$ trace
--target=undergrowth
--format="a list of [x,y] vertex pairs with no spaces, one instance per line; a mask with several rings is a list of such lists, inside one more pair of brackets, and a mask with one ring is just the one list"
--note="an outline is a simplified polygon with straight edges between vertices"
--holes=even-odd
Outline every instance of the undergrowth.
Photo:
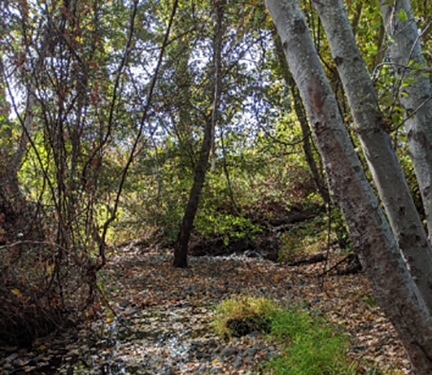
[[296,308],[291,310],[279,309],[272,317],[272,324],[271,335],[276,337],[282,344],[282,349],[280,355],[267,364],[268,368],[273,370],[274,374],[304,375],[343,374],[356,374],[357,364],[351,361],[347,356],[349,340],[340,330],[329,324],[321,317],[311,316],[307,311]]
[[351,361],[347,355],[349,342],[347,336],[337,328],[326,322],[324,318],[313,316],[306,310],[298,308],[287,309],[266,298],[241,297],[222,301],[216,308],[214,326],[218,334],[226,337],[237,336],[255,331],[260,331],[268,334],[279,341],[282,346],[279,356],[264,364],[265,373],[276,375],[323,375],[327,374],[352,375],[357,374],[357,364]]

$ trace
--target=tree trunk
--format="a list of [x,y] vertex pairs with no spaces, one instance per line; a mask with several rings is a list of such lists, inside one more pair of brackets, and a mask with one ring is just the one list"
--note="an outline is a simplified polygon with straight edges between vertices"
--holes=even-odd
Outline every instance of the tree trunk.
[[204,137],[197,166],[196,167],[193,186],[189,198],[178,237],[174,253],[174,262],[174,267],[187,268],[187,254],[190,237],[204,182],[209,156],[212,146],[212,134],[216,122],[220,96],[220,89],[221,77],[220,73],[221,67],[222,35],[221,31],[223,22],[223,8],[226,0],[215,0],[216,16],[216,37],[214,41],[214,62],[215,70],[212,111],[211,116],[211,120],[206,122],[204,133]]
[[[174,103],[176,107],[176,116],[173,115],[174,131],[178,139],[181,156],[182,164],[192,171],[196,168],[196,159],[194,151],[193,128],[193,117],[192,119],[193,108],[191,104],[191,89],[193,85],[189,64],[190,63],[192,47],[188,37],[176,39],[172,59],[176,62],[175,67],[174,82],[176,94]],[[190,9],[184,7],[178,18],[178,29],[179,34],[188,29],[193,21],[190,16]]]
[[[8,145],[7,149],[3,149],[0,156],[0,189],[2,189],[3,198],[11,201],[15,201],[24,206],[26,205],[25,200],[18,185],[18,173],[21,167],[22,160],[28,148],[29,137],[32,133],[32,128],[34,117],[34,111],[37,105],[38,100],[36,95],[37,87],[37,79],[39,78],[44,67],[45,58],[49,55],[49,51],[52,46],[52,40],[53,36],[49,33],[48,28],[44,29],[41,42],[41,46],[38,52],[39,54],[33,69],[26,83],[27,89],[27,96],[25,109],[23,118],[16,112],[22,129],[21,135],[19,136],[18,141],[15,140],[9,128],[5,137],[5,141]],[[8,85],[4,78],[5,76],[3,61],[0,61],[0,87]],[[16,206],[15,208],[25,208]]]
[[214,2],[216,17],[216,26],[214,40],[214,69],[215,85],[214,100],[212,112],[212,122],[211,145],[212,152],[211,165],[211,171],[213,174],[216,170],[216,142],[215,138],[216,127],[218,120],[218,105],[220,94],[222,77],[221,76],[221,63],[222,41],[223,36],[225,29],[223,22],[224,12],[225,0],[215,0]]
[[[421,69],[426,69],[422,55],[421,45],[417,28],[409,0],[397,0],[393,1],[379,0],[385,28],[387,33],[391,37],[390,46],[390,54],[395,67],[395,71],[400,80],[400,101],[405,111],[408,142],[408,151],[411,158],[419,186],[427,221],[429,238],[432,234],[432,103],[432,92],[429,77],[424,75]],[[403,81],[409,81],[407,86],[402,85]]]
[[399,247],[408,263],[412,275],[430,311],[432,312],[432,268],[432,250],[407,184],[401,167],[393,149],[391,139],[386,130],[386,125],[379,107],[377,96],[368,72],[359,52],[344,6],[340,0],[313,0],[314,6],[318,13],[327,36],[331,49],[333,58],[337,66],[349,103],[358,135],[362,145],[366,159],[377,187]]
[[330,201],[329,193],[323,177],[319,170],[314,158],[311,141],[311,133],[310,128],[302,101],[297,87],[289,69],[285,56],[281,42],[276,30],[272,31],[277,57],[279,61],[283,77],[285,82],[289,88],[294,102],[294,109],[301,128],[303,140],[303,148],[305,155],[306,161],[312,174],[313,180],[317,189],[326,204]]
[[406,266],[391,230],[367,180],[345,128],[334,97],[315,49],[303,15],[296,0],[266,0],[266,4],[279,32],[290,68],[304,102],[326,170],[330,186],[334,193],[335,198],[344,212],[359,257],[370,281],[378,302],[394,325],[410,357],[412,365],[419,375],[432,374],[432,318],[424,301]]

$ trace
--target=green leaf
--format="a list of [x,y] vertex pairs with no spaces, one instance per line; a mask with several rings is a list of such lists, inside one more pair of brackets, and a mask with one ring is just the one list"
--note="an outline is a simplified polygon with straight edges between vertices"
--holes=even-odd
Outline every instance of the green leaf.
[[400,10],[397,16],[398,16],[398,17],[402,22],[406,22],[408,19],[406,12],[402,9],[400,9]]

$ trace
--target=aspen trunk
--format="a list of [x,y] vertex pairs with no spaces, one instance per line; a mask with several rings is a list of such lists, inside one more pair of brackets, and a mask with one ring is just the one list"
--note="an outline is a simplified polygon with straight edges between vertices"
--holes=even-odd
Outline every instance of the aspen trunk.
[[432,111],[432,92],[429,79],[418,67],[426,69],[422,55],[421,45],[417,28],[409,0],[397,0],[393,1],[379,0],[379,2],[386,31],[391,38],[390,47],[390,54],[397,75],[401,81],[410,80],[409,84],[405,86],[400,85],[400,101],[405,111],[408,142],[408,151],[411,158],[419,186],[427,221],[429,238],[432,234]]
[[266,0],[266,4],[280,35],[289,66],[303,99],[326,170],[330,186],[334,193],[335,198],[344,212],[354,243],[380,305],[394,325],[410,357],[412,365],[419,375],[432,374],[432,317],[403,259],[395,239],[362,169],[346,131],[330,86],[315,49],[303,15],[296,0]]
[[393,149],[391,139],[386,130],[386,125],[379,107],[377,96],[368,72],[359,52],[348,18],[341,0],[314,0],[313,4],[318,13],[327,36],[335,62],[347,96],[358,135],[362,145],[367,162],[377,187],[399,247],[408,263],[412,275],[430,311],[432,312],[432,255],[432,250],[407,184],[401,167]]

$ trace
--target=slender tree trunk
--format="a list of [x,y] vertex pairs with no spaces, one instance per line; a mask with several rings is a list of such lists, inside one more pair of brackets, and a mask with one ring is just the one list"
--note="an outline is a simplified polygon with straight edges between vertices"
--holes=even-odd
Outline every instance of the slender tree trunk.
[[[0,162],[0,196],[2,201],[6,201],[8,200],[12,202],[14,198],[20,196],[20,192],[17,180],[17,173],[15,173],[14,162],[14,141],[9,121],[10,107],[5,99],[6,97],[6,83],[4,79],[4,67],[2,62],[0,59],[0,129],[1,133]],[[5,204],[6,202],[2,202],[1,204]]]
[[381,24],[379,28],[379,32],[378,37],[376,48],[377,48],[377,53],[374,58],[373,61],[372,71],[376,69],[378,65],[382,63],[385,57],[385,48],[383,48],[385,35],[385,29],[383,25]]
[[[385,28],[387,33],[391,37],[390,50],[391,59],[395,65],[395,72],[401,81],[400,88],[400,101],[405,111],[408,141],[408,151],[411,158],[419,186],[423,204],[425,210],[429,237],[432,235],[432,115],[432,92],[429,77],[424,75],[420,68],[425,68],[418,31],[409,0],[397,0],[393,1],[379,0]],[[408,85],[402,85],[402,81],[410,80]]]
[[[193,123],[191,99],[191,94],[192,80],[190,72],[189,64],[191,56],[191,44],[189,38],[180,38],[176,42],[174,50],[175,56],[171,56],[176,61],[174,78],[174,82],[176,89],[175,103],[178,119],[173,119],[175,125],[174,130],[178,139],[180,153],[181,151],[182,164],[186,164],[191,171],[195,170],[196,164],[196,159],[194,150],[193,131]],[[178,19],[178,30],[180,34],[184,30],[189,28],[192,21],[190,17],[190,9],[183,9]]]
[[306,161],[312,174],[313,180],[317,189],[326,204],[330,201],[329,193],[323,177],[314,159],[311,141],[311,132],[301,97],[295,82],[289,69],[281,42],[276,30],[273,30],[273,39],[277,55],[280,65],[283,77],[285,82],[289,88],[294,102],[294,109],[301,128],[303,140],[303,150],[305,154]]
[[217,107],[213,106],[212,113],[212,123],[211,146],[212,150],[211,167],[211,171],[213,174],[216,170],[216,143],[215,138],[216,127],[218,120],[218,103],[220,95],[221,78],[221,63],[222,41],[223,36],[225,31],[225,27],[223,21],[224,16],[224,12],[225,0],[215,0],[214,4],[215,8],[216,18],[216,25],[214,41],[214,57],[215,67],[214,65],[215,73],[215,83],[215,96],[214,103]]
[[[0,174],[0,185],[3,190],[4,188],[4,197],[13,201],[18,201],[22,204],[24,204],[24,198],[19,188],[18,179],[18,172],[21,167],[22,160],[28,147],[28,137],[32,132],[31,128],[34,117],[34,110],[37,103],[36,93],[35,95],[36,87],[35,78],[40,71],[43,61],[44,56],[41,52],[41,57],[40,57],[32,77],[30,78],[27,89],[27,100],[23,118],[18,118],[21,122],[22,132],[17,141],[15,141],[9,128],[8,130],[9,134],[7,135],[5,140],[8,144],[7,150],[3,150],[4,156],[1,161],[2,165]],[[3,65],[0,69],[2,76],[2,82],[3,80]]]
[[[19,201],[21,205],[25,206],[25,200],[18,185],[18,173],[21,167],[22,160],[27,150],[29,141],[29,137],[32,133],[32,126],[34,118],[34,111],[37,105],[37,98],[36,93],[38,85],[38,79],[43,70],[45,58],[49,55],[50,49],[52,46],[52,36],[46,28],[43,32],[39,54],[33,70],[29,76],[27,83],[27,96],[25,109],[23,118],[18,115],[22,130],[17,142],[9,131],[7,143],[9,144],[8,150],[4,153],[5,158],[0,161],[0,188],[3,189],[4,198],[14,201]],[[5,79],[3,62],[0,60],[0,86],[8,86]],[[22,10],[24,14],[26,10]]]
[[416,283],[430,311],[432,312],[432,250],[407,184],[401,167],[393,149],[391,139],[386,130],[386,125],[379,107],[377,96],[368,72],[359,52],[348,18],[341,0],[313,0],[314,7],[317,11],[328,38],[334,60],[337,66],[352,112],[358,136],[363,147],[364,153],[390,222],[391,227]]
[[215,70],[212,111],[211,116],[211,120],[206,123],[204,133],[204,137],[197,166],[196,167],[193,186],[190,194],[189,199],[182,222],[174,253],[174,262],[174,267],[187,268],[187,254],[190,237],[204,182],[210,153],[212,146],[212,132],[214,132],[214,126],[216,123],[220,96],[221,92],[220,88],[221,80],[221,65],[222,35],[223,19],[225,0],[215,0],[216,16],[216,37],[214,41],[214,62]]
[[302,96],[326,170],[330,186],[334,193],[335,198],[344,212],[354,243],[372,286],[378,302],[394,325],[410,357],[412,365],[419,375],[432,374],[432,317],[405,263],[391,230],[367,180],[345,128],[334,97],[315,49],[303,15],[296,0],[266,0],[266,4],[280,35],[290,68]]
[[357,35],[357,31],[358,25],[360,20],[363,7],[363,5],[360,1],[359,3],[357,3],[354,14],[354,16],[351,23],[352,33],[353,31],[354,36]]

